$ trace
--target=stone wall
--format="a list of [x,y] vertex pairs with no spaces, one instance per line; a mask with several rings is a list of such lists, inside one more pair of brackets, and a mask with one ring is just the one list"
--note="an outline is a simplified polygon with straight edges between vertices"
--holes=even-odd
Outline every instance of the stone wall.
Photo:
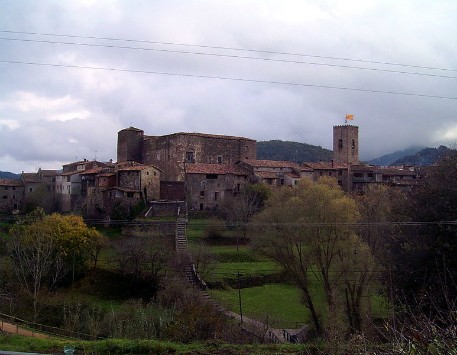
[[342,163],[359,164],[359,152],[358,127],[350,125],[340,125],[333,127],[333,159],[335,163]]

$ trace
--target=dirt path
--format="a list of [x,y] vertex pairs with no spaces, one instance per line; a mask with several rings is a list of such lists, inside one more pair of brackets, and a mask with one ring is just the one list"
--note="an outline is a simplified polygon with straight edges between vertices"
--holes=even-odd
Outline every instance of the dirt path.
[[7,333],[23,335],[24,336],[39,338],[43,339],[50,338],[50,335],[25,329],[13,324],[8,323],[3,321],[0,321],[0,330],[1,330]]

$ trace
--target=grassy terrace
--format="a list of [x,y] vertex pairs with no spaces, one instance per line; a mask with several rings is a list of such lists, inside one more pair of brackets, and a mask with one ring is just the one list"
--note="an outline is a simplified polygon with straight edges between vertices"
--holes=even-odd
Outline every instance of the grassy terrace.
[[237,249],[237,232],[241,237],[241,232],[233,230],[225,230],[223,221],[212,219],[193,219],[188,223],[187,234],[191,250],[197,250],[199,243],[203,243],[207,251],[211,256],[214,262],[205,273],[205,280],[211,285],[217,285],[211,291],[212,296],[229,309],[239,313],[238,271],[240,273],[242,310],[243,315],[261,320],[279,327],[295,328],[307,323],[309,319],[308,311],[301,302],[301,291],[293,285],[279,282],[281,278],[281,268],[277,263],[256,252],[245,240],[239,239],[239,245]]
[[[279,327],[294,328],[310,322],[310,314],[302,302],[302,292],[294,285],[286,281],[279,265],[273,261],[253,250],[247,240],[237,247],[237,231],[224,229],[223,221],[212,219],[194,219],[189,221],[187,232],[190,248],[195,252],[203,242],[206,251],[212,256],[213,262],[205,273],[205,279],[212,288],[210,294],[230,310],[239,313],[238,271],[240,273],[241,299],[243,315],[253,317]],[[382,296],[375,295],[370,298],[370,306],[373,317],[385,317],[388,312],[388,308]],[[308,277],[316,285],[312,291],[316,300],[316,307],[321,314],[326,314],[326,308],[323,290],[311,272]]]

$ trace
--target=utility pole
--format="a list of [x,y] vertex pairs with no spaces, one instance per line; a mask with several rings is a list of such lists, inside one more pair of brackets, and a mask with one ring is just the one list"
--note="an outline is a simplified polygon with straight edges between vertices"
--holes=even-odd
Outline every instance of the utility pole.
[[240,272],[238,271],[237,273],[238,289],[239,306],[240,314],[240,324],[244,323],[243,322],[242,306],[241,295],[240,278]]

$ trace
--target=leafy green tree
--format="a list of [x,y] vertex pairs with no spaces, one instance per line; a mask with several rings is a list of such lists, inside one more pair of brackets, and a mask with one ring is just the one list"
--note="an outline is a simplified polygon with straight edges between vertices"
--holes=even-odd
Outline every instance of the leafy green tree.
[[37,210],[26,218],[23,222],[12,227],[9,234],[8,245],[14,268],[15,273],[21,287],[32,300],[33,306],[34,319],[37,319],[40,297],[43,289],[51,290],[60,279],[76,268],[82,270],[96,244],[94,241],[101,238],[100,233],[94,229],[87,227],[81,217],[71,215],[65,216],[59,214],[45,215],[42,210]]

